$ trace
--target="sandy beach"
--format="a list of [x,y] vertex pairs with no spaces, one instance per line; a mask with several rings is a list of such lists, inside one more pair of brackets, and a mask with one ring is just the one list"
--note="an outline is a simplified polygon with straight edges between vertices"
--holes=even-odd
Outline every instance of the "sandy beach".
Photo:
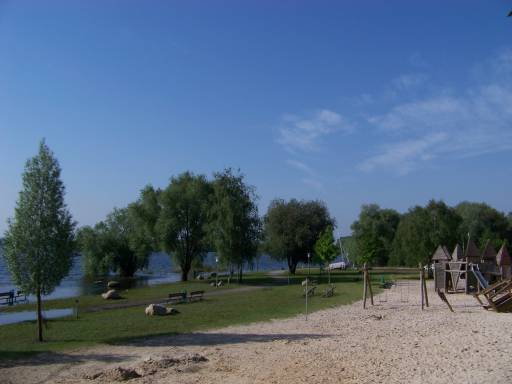
[[[304,316],[164,338],[158,338],[121,346],[105,346],[53,354],[42,354],[32,359],[17,361],[14,366],[3,366],[0,370],[0,383],[106,383],[123,379],[131,383],[365,383],[512,383],[512,314],[499,314],[483,310],[472,297],[460,294],[448,296],[456,313],[451,313],[429,285],[430,307],[422,311],[419,301],[419,284],[412,281],[410,286],[392,288],[375,297],[375,305],[363,311],[361,302],[317,312],[308,316],[307,322]],[[178,316],[169,321],[180,321]]]

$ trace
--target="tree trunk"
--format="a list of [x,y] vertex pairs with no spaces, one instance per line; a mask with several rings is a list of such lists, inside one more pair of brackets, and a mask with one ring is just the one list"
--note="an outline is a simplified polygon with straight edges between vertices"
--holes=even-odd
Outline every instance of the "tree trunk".
[[181,271],[181,281],[188,281],[188,275],[189,269],[186,269],[182,268]]
[[238,283],[241,284],[242,280],[243,268],[243,264],[241,265],[239,265],[238,270]]
[[292,257],[288,257],[287,259],[288,263],[289,272],[293,275],[295,275],[297,263]]
[[38,334],[38,338],[39,342],[43,342],[42,327],[42,321],[43,321],[42,317],[42,313],[41,296],[40,289],[38,289],[37,292],[37,316]]

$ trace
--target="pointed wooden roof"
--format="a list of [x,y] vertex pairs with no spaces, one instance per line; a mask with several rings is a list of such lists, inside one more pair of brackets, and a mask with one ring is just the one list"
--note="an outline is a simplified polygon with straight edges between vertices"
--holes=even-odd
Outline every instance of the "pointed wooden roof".
[[479,262],[481,258],[481,255],[479,250],[475,243],[474,243],[472,239],[469,239],[468,242],[467,248],[465,254],[465,258],[466,258],[468,262]]
[[511,265],[512,264],[512,260],[505,243],[504,242],[498,253],[496,257],[496,261],[499,266],[507,265]]
[[460,261],[463,257],[463,252],[461,246],[458,244],[457,243],[451,257],[452,261]]
[[449,253],[447,251],[445,246],[443,246],[439,245],[433,255],[432,258],[433,261],[449,261],[450,259]]
[[494,262],[496,259],[497,253],[495,249],[492,244],[491,245],[488,241],[482,253],[482,257],[481,255],[483,261],[490,261]]

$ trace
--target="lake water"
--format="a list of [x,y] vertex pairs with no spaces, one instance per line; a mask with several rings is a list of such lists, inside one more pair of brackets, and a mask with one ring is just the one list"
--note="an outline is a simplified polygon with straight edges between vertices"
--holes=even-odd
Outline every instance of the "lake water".
[[[135,279],[128,279],[121,281],[123,288],[131,288],[180,281],[180,274],[175,272],[174,266],[168,254],[160,252],[151,255],[147,269],[136,273]],[[73,265],[69,274],[53,292],[44,299],[52,299],[79,296],[85,294],[99,294],[105,291],[106,280],[97,281],[86,279],[84,276],[81,263],[81,257],[75,257],[73,261]],[[258,261],[254,266],[246,266],[244,270],[266,270],[281,269],[286,267],[286,263],[274,261],[267,255],[262,255]],[[3,258],[2,251],[0,248],[0,292],[9,291],[16,288],[11,279]],[[205,259],[204,264],[213,267],[215,264],[215,254],[210,252]],[[34,297],[29,297],[29,301],[33,301]],[[112,277],[112,279],[119,280],[118,278]]]

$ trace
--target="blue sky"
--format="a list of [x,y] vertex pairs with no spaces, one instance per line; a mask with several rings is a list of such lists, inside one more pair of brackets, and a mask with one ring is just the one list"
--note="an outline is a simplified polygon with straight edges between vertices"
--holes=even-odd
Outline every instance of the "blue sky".
[[512,133],[512,18],[505,17],[512,5],[511,1],[255,1],[143,1],[0,1],[0,232],[5,230],[7,217],[12,216],[25,160],[36,152],[39,140],[44,137],[61,162],[69,207],[79,224],[94,224],[115,206],[120,207],[135,199],[143,185],[165,186],[171,176],[187,170],[208,174],[228,166],[240,168],[257,190],[262,215],[273,198],[323,199],[338,222],[338,231],[347,234],[363,203],[373,202],[402,211],[435,197],[453,205],[461,200],[485,201],[503,211],[510,211]]

